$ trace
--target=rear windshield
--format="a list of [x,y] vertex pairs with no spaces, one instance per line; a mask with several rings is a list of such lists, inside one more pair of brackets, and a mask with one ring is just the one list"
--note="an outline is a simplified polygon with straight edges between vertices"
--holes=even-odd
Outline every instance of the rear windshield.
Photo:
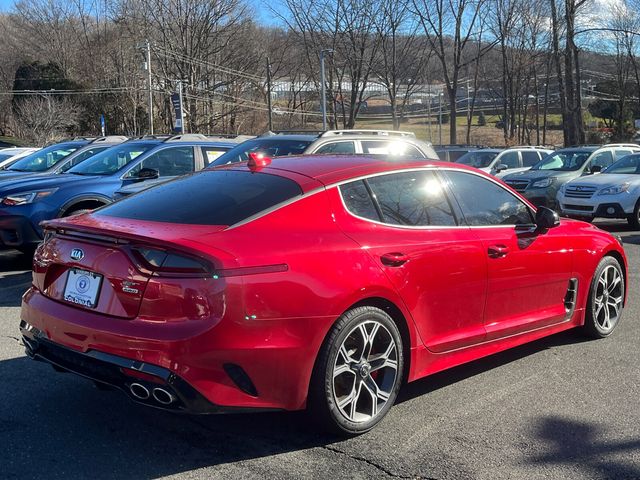
[[171,223],[205,225],[233,225],[285,201],[302,194],[300,186],[292,180],[271,174],[224,170],[202,171],[158,186],[133,195],[100,210],[96,214],[130,219]]

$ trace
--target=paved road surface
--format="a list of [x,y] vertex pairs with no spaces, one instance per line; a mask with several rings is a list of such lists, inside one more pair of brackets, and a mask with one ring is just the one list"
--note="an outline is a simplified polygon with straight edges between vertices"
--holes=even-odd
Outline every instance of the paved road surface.
[[370,434],[347,440],[320,435],[309,429],[303,413],[285,413],[199,417],[178,416],[135,405],[119,392],[98,392],[89,381],[67,374],[56,374],[49,366],[26,359],[18,338],[20,296],[30,283],[29,262],[20,255],[0,251],[0,477],[4,479],[59,478],[179,479],[238,478],[246,479],[319,477],[324,478],[434,478],[439,479],[640,478],[640,298],[639,292],[640,232],[630,232],[624,224],[607,224],[603,227],[622,234],[631,265],[630,300],[622,323],[610,339],[589,342],[569,331],[408,385],[403,389],[400,400],[383,423]]

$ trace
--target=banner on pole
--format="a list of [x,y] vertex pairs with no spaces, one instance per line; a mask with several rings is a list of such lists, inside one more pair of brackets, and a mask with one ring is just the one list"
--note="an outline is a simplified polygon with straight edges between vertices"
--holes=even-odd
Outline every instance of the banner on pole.
[[175,113],[174,118],[174,131],[177,133],[183,133],[182,116],[182,110],[181,99],[179,93],[175,93],[171,95],[171,102]]

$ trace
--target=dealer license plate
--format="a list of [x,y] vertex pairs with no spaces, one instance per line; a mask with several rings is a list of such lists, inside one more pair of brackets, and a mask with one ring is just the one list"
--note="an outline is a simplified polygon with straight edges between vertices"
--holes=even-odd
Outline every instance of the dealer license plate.
[[64,292],[64,300],[76,304],[89,308],[95,308],[98,300],[103,276],[89,271],[78,269],[71,269],[68,271],[66,284]]

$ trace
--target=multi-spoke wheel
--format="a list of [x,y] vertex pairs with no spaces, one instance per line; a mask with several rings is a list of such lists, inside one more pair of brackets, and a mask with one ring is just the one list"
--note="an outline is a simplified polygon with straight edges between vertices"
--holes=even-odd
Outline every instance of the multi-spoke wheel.
[[374,307],[360,307],[347,312],[337,321],[324,344],[317,361],[310,390],[309,405],[320,414],[321,421],[331,429],[353,434],[363,433],[369,430],[381,420],[395,401],[402,380],[403,364],[403,354],[401,336],[395,323],[384,311]]
[[622,269],[619,263],[615,258],[607,256],[602,259],[597,267],[591,284],[585,321],[585,330],[588,334],[597,338],[606,337],[612,333],[619,321],[622,314],[625,291],[624,277]]

